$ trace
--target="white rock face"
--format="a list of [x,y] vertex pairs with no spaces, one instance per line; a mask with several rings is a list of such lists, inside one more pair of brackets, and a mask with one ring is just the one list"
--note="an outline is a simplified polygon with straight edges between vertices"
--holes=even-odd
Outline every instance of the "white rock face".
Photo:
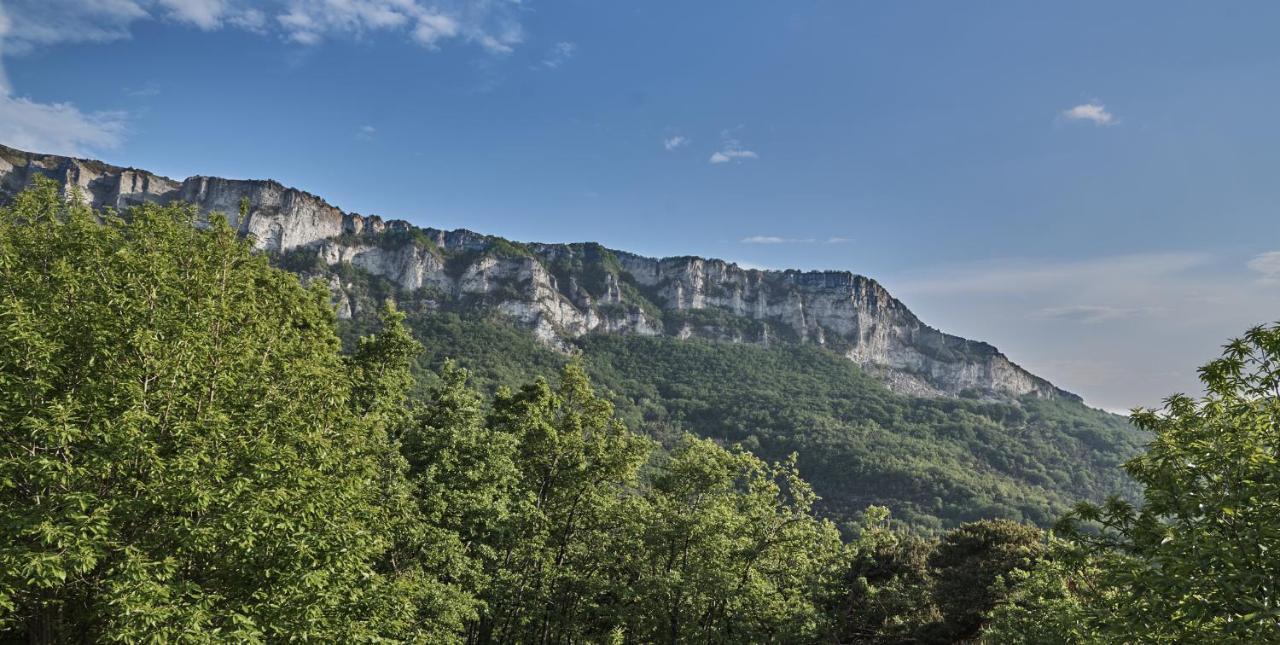
[[[539,340],[555,348],[568,349],[567,340],[591,333],[667,335],[767,344],[788,340],[818,344],[835,349],[900,392],[918,395],[953,395],[969,390],[990,395],[1076,398],[1018,367],[990,345],[949,335],[927,326],[874,280],[846,272],[751,271],[720,260],[686,257],[653,259],[591,245],[530,244],[517,248],[504,241],[463,230],[446,232],[342,211],[314,195],[272,182],[193,177],[180,182],[135,169],[116,167],[94,161],[21,152],[0,146],[0,201],[6,200],[41,175],[52,178],[68,193],[76,191],[94,206],[120,209],[146,202],[190,202],[203,214],[220,212],[259,248],[279,254],[306,248],[327,265],[349,264],[391,281],[406,293],[431,293],[448,302],[475,298],[528,328]],[[335,277],[330,280],[340,318],[358,314],[346,286]]]

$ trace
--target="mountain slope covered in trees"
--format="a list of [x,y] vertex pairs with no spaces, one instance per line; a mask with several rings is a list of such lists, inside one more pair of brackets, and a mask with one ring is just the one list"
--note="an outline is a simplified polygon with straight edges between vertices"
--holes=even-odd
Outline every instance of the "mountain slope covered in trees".
[[[753,433],[734,447],[679,431],[684,419],[703,414],[730,419],[718,431],[771,426],[763,415],[795,398],[799,414],[822,406],[803,398],[842,392],[861,419],[907,421],[902,430],[978,436],[984,442],[977,419],[1046,423],[1089,444],[1100,436],[1028,402],[892,399],[881,385],[837,358],[806,379],[821,350],[794,344],[787,353],[721,343],[663,345],[671,339],[588,338],[554,377],[498,384],[557,366],[556,355],[515,328],[453,313],[418,312],[414,320],[388,302],[375,320],[353,320],[339,337],[329,287],[273,268],[218,216],[200,226],[191,206],[143,204],[122,216],[66,202],[47,181],[0,209],[0,527],[0,641],[240,642],[981,643],[1275,642],[1279,639],[1276,421],[1280,416],[1280,326],[1253,328],[1201,371],[1206,397],[1173,396],[1162,411],[1137,411],[1131,419],[1154,440],[1122,468],[1142,486],[1142,506],[1114,497],[1102,505],[1080,503],[1050,533],[1002,518],[967,522],[934,537],[894,525],[888,508],[870,505],[843,531],[816,511],[817,495],[800,473],[798,456],[766,461],[740,445],[775,450]],[[443,353],[470,355],[505,357],[481,377],[482,392],[452,360],[430,369]],[[617,385],[623,413],[591,383],[589,371]],[[438,342],[426,354],[405,323]],[[650,427],[665,446],[629,428],[627,419]],[[726,400],[694,397],[691,382]]]
[[344,212],[311,195],[270,182],[194,177],[181,182],[107,164],[0,148],[0,200],[43,176],[98,206],[126,208],[134,204],[192,202],[200,222],[216,209],[274,264],[330,289],[349,348],[357,335],[373,329],[383,301],[394,300],[426,351],[419,374],[421,391],[448,357],[473,370],[480,386],[515,385],[554,374],[574,356],[605,390],[632,428],[669,444],[684,431],[780,459],[797,452],[799,467],[822,497],[818,507],[848,532],[867,503],[887,504],[899,520],[930,533],[981,517],[1002,517],[1045,525],[1077,498],[1098,500],[1110,492],[1133,490],[1116,466],[1134,453],[1143,439],[1121,418],[1085,407],[1078,398],[1020,369],[989,345],[949,336],[926,326],[874,281],[844,272],[760,272],[698,257],[649,259],[593,244],[522,244],[466,231],[446,232]]
[[[817,507],[847,530],[869,503],[889,506],[897,518],[928,532],[981,518],[1000,517],[1046,525],[1080,499],[1100,500],[1108,494],[1132,492],[1132,485],[1117,466],[1139,449],[1143,439],[1125,419],[1072,402],[1026,398],[1010,401],[905,396],[893,392],[851,363],[819,348],[795,344],[765,347],[703,340],[592,335],[576,341],[574,354],[632,427],[667,444],[686,431],[729,445],[739,444],[765,457],[779,459],[797,452],[799,469],[821,498]],[[572,357],[547,349],[509,321],[481,312],[425,311],[408,313],[407,324],[424,346],[418,378],[429,384],[444,361],[453,360],[473,371],[477,384],[489,391],[554,373]],[[357,319],[339,324],[348,339],[374,328],[373,322]]]
[[[1132,484],[1117,466],[1137,452],[1145,439],[1125,419],[1067,399],[965,397],[918,397],[896,393],[843,357],[812,344],[778,343],[770,346],[705,339],[593,334],[574,340],[570,352],[555,351],[477,298],[458,303],[425,303],[421,292],[408,292],[386,279],[345,263],[328,268],[304,251],[280,256],[277,264],[322,281],[341,280],[361,311],[372,311],[376,302],[392,299],[407,311],[407,324],[424,347],[418,377],[426,385],[447,359],[472,370],[477,385],[491,392],[554,373],[575,357],[610,397],[631,427],[666,443],[685,432],[744,447],[774,459],[798,453],[800,470],[821,498],[817,507],[848,531],[868,504],[886,505],[899,520],[929,533],[980,518],[1002,517],[1046,526],[1080,499],[1100,500],[1112,493],[1132,494]],[[376,316],[358,313],[338,326],[348,342],[377,328]]]

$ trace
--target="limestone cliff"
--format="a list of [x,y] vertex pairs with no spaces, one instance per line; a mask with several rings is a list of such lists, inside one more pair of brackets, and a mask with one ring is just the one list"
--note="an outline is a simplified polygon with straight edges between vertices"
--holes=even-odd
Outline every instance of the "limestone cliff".
[[[349,266],[388,281],[426,307],[448,307],[464,302],[512,317],[547,344],[568,350],[573,339],[589,333],[663,334],[765,344],[783,342],[817,343],[840,353],[881,378],[895,390],[918,395],[955,395],[966,392],[998,396],[1077,397],[1022,369],[990,345],[946,334],[926,325],[873,279],[846,272],[765,271],[742,268],[730,262],[696,257],[648,258],[591,244],[521,244],[464,230],[444,231],[342,211],[314,195],[270,181],[235,180],[197,176],[178,181],[136,169],[117,167],[95,161],[23,152],[0,146],[0,202],[9,199],[39,175],[49,177],[95,206],[121,210],[145,202],[190,202],[202,213],[220,212],[257,246],[310,279],[325,278],[334,290],[340,317],[361,314],[353,286],[328,268]],[[243,218],[239,214],[242,202],[249,206]]]

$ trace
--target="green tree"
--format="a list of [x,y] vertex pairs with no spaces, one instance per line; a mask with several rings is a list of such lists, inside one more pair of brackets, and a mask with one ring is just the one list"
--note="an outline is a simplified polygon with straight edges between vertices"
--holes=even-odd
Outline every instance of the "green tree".
[[963,525],[945,534],[929,559],[935,581],[934,596],[943,620],[928,631],[937,640],[949,642],[969,640],[977,636],[984,623],[987,612],[1004,599],[1008,587],[1004,578],[1014,571],[1031,569],[1044,552],[1044,536],[1038,528],[1006,520],[984,520]]
[[1206,393],[1199,401],[1180,394],[1168,398],[1162,411],[1136,409],[1132,422],[1155,436],[1145,453],[1127,462],[1125,469],[1143,488],[1145,504],[1138,508],[1116,498],[1101,506],[1082,504],[1057,527],[1072,543],[1069,556],[1040,567],[1015,606],[997,611],[993,633],[1012,634],[1032,616],[1057,608],[1068,608],[1074,619],[1042,627],[1058,629],[1057,638],[1105,642],[1280,642],[1280,556],[1280,427],[1280,326],[1257,327],[1227,345],[1222,357],[1199,369]]
[[396,526],[394,454],[385,429],[389,420],[376,382],[352,383],[352,367],[340,355],[326,290],[302,288],[294,276],[272,269],[218,216],[202,231],[190,207],[142,205],[123,218],[64,201],[52,181],[25,192],[0,213],[0,522],[0,629],[9,637],[25,632],[30,641],[105,640],[344,640],[431,635],[414,617],[417,608],[449,590],[434,588],[425,572],[388,566],[397,538],[388,527]]
[[1138,410],[1131,418],[1136,425],[1156,435],[1146,453],[1126,463],[1126,469],[1144,488],[1145,505],[1137,511],[1122,503],[1100,508],[1084,505],[1076,513],[1081,520],[1102,522],[1104,533],[1094,544],[1116,545],[1133,556],[1128,566],[1115,571],[1115,581],[1128,586],[1145,599],[1126,608],[1126,621],[1153,637],[1179,639],[1188,635],[1255,641],[1280,639],[1280,557],[1280,441],[1280,326],[1256,327],[1227,345],[1223,356],[1199,370],[1207,393],[1199,402],[1182,395],[1170,397],[1162,411]]
[[1119,615],[1113,610],[1119,603],[1127,601],[1128,593],[1116,587],[1108,587],[1101,584],[1103,573],[1109,566],[1106,558],[1099,557],[1074,543],[1051,536],[1046,554],[1031,569],[1010,571],[996,586],[996,592],[1004,599],[992,607],[979,642],[992,644],[1067,645],[1078,643],[1113,643],[1117,645],[1139,641],[1138,635],[1116,624],[1110,629],[1101,629],[1097,617]]
[[[410,465],[410,476],[419,506],[427,523],[446,536],[456,536],[458,542],[446,562],[448,576],[482,598],[496,591],[488,584],[500,565],[498,549],[513,521],[513,509],[522,494],[519,472],[515,462],[517,437],[487,428],[482,400],[468,385],[468,373],[450,362],[444,365],[439,385],[430,389],[403,441],[403,449]],[[475,639],[478,615],[471,615],[467,622],[469,638]]]
[[797,476],[794,461],[768,465],[746,451],[724,449],[707,440],[686,436],[659,468],[646,495],[639,547],[618,553],[629,559],[624,617],[627,637],[637,642],[816,642],[831,631],[825,608],[838,587],[843,551],[838,532],[831,523],[813,517],[813,491]]
[[557,642],[604,638],[613,628],[608,619],[609,597],[617,591],[610,571],[616,555],[612,550],[626,523],[625,499],[638,485],[639,468],[649,453],[649,442],[632,433],[614,416],[612,404],[595,394],[580,366],[571,363],[563,370],[557,390],[541,379],[515,393],[499,393],[489,423],[491,428],[515,438],[518,444],[516,456],[522,494],[516,498],[508,525],[498,536],[494,547],[499,557],[487,594],[487,611],[476,631],[478,641]]
[[872,506],[865,511],[858,537],[850,545],[853,555],[844,579],[845,597],[836,614],[840,642],[912,642],[923,629],[941,620],[933,595],[934,579],[929,567],[929,557],[934,547],[933,543],[913,534],[890,528],[890,511],[886,507]]
[[[403,324],[405,317],[389,300],[381,311],[379,333],[361,338],[353,355],[344,359],[351,383],[350,407],[363,423],[367,431],[389,440],[379,459],[384,508],[391,509],[381,530],[390,538],[390,549],[380,558],[378,571],[395,583],[384,593],[372,597],[372,602],[352,608],[359,615],[395,617],[390,633],[407,634],[434,642],[461,641],[464,626],[475,619],[480,605],[475,593],[480,583],[467,555],[467,546],[458,532],[464,523],[446,521],[451,511],[446,500],[423,480],[421,461],[410,462],[406,455],[414,453],[403,444],[420,445],[421,429],[409,404],[409,393],[414,381],[409,369],[422,348]],[[399,603],[395,611],[388,611],[386,603]],[[469,483],[452,473],[460,486]]]

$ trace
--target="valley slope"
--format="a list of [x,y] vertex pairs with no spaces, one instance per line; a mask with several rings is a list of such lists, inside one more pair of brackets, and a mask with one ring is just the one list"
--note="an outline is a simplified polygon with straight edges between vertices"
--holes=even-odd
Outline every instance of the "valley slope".
[[662,440],[684,430],[743,445],[774,459],[795,452],[832,518],[847,522],[869,503],[887,504],[911,524],[932,530],[985,515],[1046,522],[1077,498],[1097,498],[1128,486],[1116,466],[1142,439],[1120,418],[1087,408],[1076,397],[1017,366],[989,344],[946,334],[926,325],[874,280],[847,272],[759,271],[700,257],[648,258],[591,243],[565,244],[518,243],[465,230],[446,231],[342,211],[314,195],[272,182],[193,177],[181,181],[93,161],[0,148],[0,201],[7,200],[38,176],[49,177],[98,208],[123,209],[146,202],[190,202],[202,217],[219,211],[281,267],[329,285],[347,338],[367,329],[381,300],[396,299],[424,346],[422,381],[446,358],[455,358],[476,371],[480,386],[493,387],[551,373],[570,356],[578,356],[633,426]]

